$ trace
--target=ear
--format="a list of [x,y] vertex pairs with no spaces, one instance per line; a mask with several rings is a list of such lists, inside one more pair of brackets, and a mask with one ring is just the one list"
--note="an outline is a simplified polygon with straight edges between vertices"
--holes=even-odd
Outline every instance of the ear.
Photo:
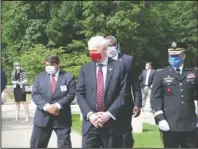
[[184,52],[182,55],[182,56],[183,61],[186,57],[186,54]]

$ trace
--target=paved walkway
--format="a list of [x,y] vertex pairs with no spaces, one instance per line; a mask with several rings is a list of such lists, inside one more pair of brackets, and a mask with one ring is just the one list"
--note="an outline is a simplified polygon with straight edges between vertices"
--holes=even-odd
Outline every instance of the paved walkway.
[[[31,119],[31,121],[27,122],[23,121],[25,120],[25,114],[22,104],[20,113],[21,119],[17,122],[13,121],[15,120],[15,106],[16,105],[7,103],[3,105],[2,106],[2,148],[13,148],[29,148],[31,134],[32,132],[32,126],[33,126],[32,122],[32,118]],[[136,124],[136,125],[140,125],[140,121],[152,124],[155,124],[153,119],[153,115],[149,112],[143,112],[139,118],[135,119],[136,118],[133,119]],[[81,136],[78,134],[74,132],[71,133],[72,147],[77,148],[81,147]],[[48,148],[56,148],[57,146],[56,134],[53,132],[49,143]],[[79,113],[79,109],[75,106],[73,107],[72,108],[72,113]],[[34,115],[34,110],[33,106],[29,105],[31,117]]]
[[[2,148],[29,148],[31,134],[32,132],[32,128],[33,124],[32,123],[32,118],[30,122],[25,122],[25,113],[23,107],[21,107],[21,115],[20,113],[21,118],[20,121],[16,122],[14,121],[15,119],[15,105],[11,104],[2,105]],[[78,134],[74,132],[71,133],[72,146],[73,148],[77,148],[81,147],[81,136]],[[53,132],[49,143],[48,148],[57,148],[57,143],[56,134]],[[31,117],[33,117],[34,111],[31,107],[30,109],[30,113]]]

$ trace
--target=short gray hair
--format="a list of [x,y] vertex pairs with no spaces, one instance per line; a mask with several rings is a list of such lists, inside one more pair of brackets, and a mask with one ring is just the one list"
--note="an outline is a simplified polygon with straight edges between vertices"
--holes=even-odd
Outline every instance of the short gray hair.
[[114,45],[117,45],[117,39],[113,36],[106,36],[105,39],[109,39],[112,40]]
[[95,37],[91,37],[88,42],[88,50],[92,50],[96,48],[105,48],[107,51],[108,47],[108,43],[104,37],[102,36],[93,36]]

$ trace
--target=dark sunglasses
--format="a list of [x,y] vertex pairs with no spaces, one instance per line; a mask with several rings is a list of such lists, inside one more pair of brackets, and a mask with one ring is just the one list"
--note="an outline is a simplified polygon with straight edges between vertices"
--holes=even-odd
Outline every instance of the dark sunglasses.
[[22,65],[15,65],[15,67],[19,66],[20,67]]

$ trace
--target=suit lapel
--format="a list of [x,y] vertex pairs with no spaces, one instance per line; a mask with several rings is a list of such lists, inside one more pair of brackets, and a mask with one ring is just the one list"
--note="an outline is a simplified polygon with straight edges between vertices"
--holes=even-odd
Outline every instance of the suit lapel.
[[174,68],[171,67],[173,66],[169,66],[169,75],[173,77],[177,80],[180,81],[184,79],[187,75],[187,71],[186,73],[185,68],[183,68],[183,71],[181,75],[179,73],[178,75]]
[[[93,83],[93,90],[94,94],[93,92],[94,96],[95,97],[96,97],[96,63],[95,62],[91,62],[90,71],[89,69],[87,73],[88,75],[86,76],[89,76],[89,80],[91,83],[92,85]],[[93,98],[95,99],[97,98]]]
[[119,61],[123,61],[124,59],[124,57],[122,53],[119,53],[118,55],[118,59]]
[[181,74],[179,79],[181,80],[185,79],[188,74],[188,70],[187,72],[185,67],[183,67],[183,69],[182,74]]
[[180,80],[177,78],[179,78],[179,74],[177,74],[177,73],[172,66],[170,66],[168,67],[169,71],[170,72],[168,72],[170,76],[174,77],[176,80]]
[[51,98],[52,95],[51,88],[51,79],[49,74],[45,73],[44,75],[44,79],[46,83],[46,87],[49,92]]
[[109,85],[114,69],[114,65],[111,59],[108,59],[108,62],[106,75],[105,88],[104,96],[106,92],[108,88],[108,86]]

